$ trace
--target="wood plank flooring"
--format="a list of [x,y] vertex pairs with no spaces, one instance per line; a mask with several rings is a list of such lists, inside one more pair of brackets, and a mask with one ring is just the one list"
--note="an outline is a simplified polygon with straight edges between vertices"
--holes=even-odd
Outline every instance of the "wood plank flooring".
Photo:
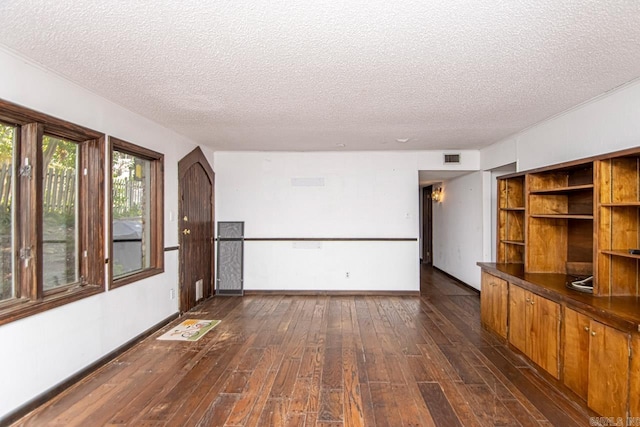
[[110,425],[152,426],[558,426],[588,425],[588,411],[551,389],[530,366],[479,326],[479,296],[436,270],[422,267],[421,297],[367,296],[272,296],[218,297],[205,302],[184,317],[221,319],[222,323],[196,343],[156,340],[167,328],[159,331],[17,422],[16,425],[34,426],[49,425],[79,426]]

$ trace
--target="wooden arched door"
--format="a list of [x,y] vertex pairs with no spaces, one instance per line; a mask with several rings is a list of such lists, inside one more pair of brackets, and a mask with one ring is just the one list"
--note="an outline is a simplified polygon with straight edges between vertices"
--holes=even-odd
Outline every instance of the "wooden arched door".
[[202,286],[202,299],[213,295],[214,263],[214,173],[206,158],[199,147],[197,148],[180,160],[178,164],[179,184],[179,212],[178,219],[180,248],[179,252],[180,300],[180,311],[185,312],[197,305],[196,291],[198,286]]

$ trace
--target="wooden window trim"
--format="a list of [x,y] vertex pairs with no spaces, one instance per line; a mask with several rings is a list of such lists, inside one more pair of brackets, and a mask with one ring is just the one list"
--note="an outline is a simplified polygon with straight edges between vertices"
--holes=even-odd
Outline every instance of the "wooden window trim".
[[10,124],[21,126],[35,122],[42,124],[46,133],[57,137],[74,141],[79,141],[104,138],[104,134],[42,113],[37,112],[7,101],[0,99],[0,121]]
[[[105,136],[98,132],[4,101],[0,99],[0,121],[17,126],[15,154],[14,175],[17,179],[14,203],[16,208],[14,233],[17,244],[13,254],[16,267],[15,276],[15,294],[13,299],[0,302],[0,325],[55,308],[99,293],[104,292],[104,217],[104,192]],[[45,134],[69,140],[79,145],[79,167],[77,173],[79,189],[78,197],[79,227],[78,255],[80,259],[80,269],[81,281],[54,289],[43,291],[42,239],[43,191],[41,142]],[[20,178],[18,172],[28,157],[33,178]],[[31,258],[27,264],[19,258],[19,248],[31,248]]]
[[150,247],[148,255],[150,259],[150,267],[113,279],[113,203],[112,182],[110,178],[109,197],[109,207],[108,218],[110,226],[109,248],[110,260],[108,269],[110,278],[109,289],[111,290],[164,272],[164,154],[154,151],[114,137],[109,136],[109,170],[113,171],[113,151],[119,151],[142,158],[150,162],[151,187],[149,209],[151,228],[150,237]]

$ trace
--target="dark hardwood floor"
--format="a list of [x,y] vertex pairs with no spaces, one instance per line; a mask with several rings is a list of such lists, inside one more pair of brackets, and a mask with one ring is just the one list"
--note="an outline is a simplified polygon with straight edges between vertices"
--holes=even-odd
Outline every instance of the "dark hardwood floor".
[[40,425],[225,426],[484,426],[589,425],[588,412],[551,389],[534,370],[479,325],[479,295],[432,268],[422,267],[421,297],[333,296],[259,296],[214,298],[198,306],[185,317],[222,320],[221,324],[196,343],[155,340],[168,327],[148,338],[17,422],[17,425]]

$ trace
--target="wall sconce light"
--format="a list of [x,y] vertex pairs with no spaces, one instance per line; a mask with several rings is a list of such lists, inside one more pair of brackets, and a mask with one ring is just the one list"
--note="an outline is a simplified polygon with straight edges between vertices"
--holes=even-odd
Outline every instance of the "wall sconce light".
[[432,192],[431,196],[433,201],[437,202],[441,202],[443,198],[442,187],[440,187],[438,188]]

